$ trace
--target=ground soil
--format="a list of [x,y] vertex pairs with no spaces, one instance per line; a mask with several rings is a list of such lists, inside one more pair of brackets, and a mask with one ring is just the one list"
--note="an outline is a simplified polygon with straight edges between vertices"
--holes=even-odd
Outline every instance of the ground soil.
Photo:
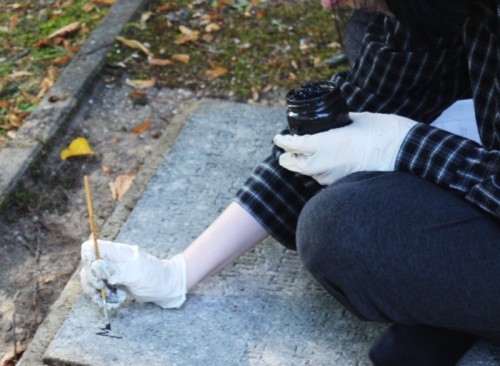
[[[124,84],[125,75],[117,76],[103,73],[93,89],[85,99],[78,113],[70,119],[67,126],[57,139],[49,144],[37,163],[29,170],[9,202],[0,213],[0,275],[0,358],[11,359],[14,349],[21,354],[23,347],[28,344],[53,303],[57,299],[71,275],[76,271],[79,264],[80,244],[89,237],[89,226],[83,181],[84,175],[89,175],[97,227],[102,227],[118,205],[119,201],[113,200],[109,184],[122,174],[134,174],[140,176],[141,170],[155,152],[162,140],[162,135],[183,103],[203,97],[187,90],[175,89],[147,89],[145,99],[138,101],[130,96],[132,89]],[[58,155],[77,136],[86,136],[95,155],[71,158],[64,161]],[[282,92],[275,90],[256,102],[269,105],[283,105]],[[144,133],[134,133],[133,128],[150,119],[152,124]]]

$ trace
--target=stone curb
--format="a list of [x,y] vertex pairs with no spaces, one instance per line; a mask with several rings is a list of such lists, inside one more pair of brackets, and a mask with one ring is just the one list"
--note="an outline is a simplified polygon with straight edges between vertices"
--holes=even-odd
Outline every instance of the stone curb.
[[4,202],[10,193],[22,178],[28,169],[37,159],[44,146],[53,139],[80,105],[81,100],[89,90],[92,83],[98,73],[103,67],[106,54],[110,51],[115,41],[115,37],[121,33],[126,23],[133,19],[134,17],[147,2],[147,0],[119,0],[111,8],[106,16],[92,33],[78,53],[64,70],[62,74],[25,123],[19,130],[16,137],[0,150],[0,203]]

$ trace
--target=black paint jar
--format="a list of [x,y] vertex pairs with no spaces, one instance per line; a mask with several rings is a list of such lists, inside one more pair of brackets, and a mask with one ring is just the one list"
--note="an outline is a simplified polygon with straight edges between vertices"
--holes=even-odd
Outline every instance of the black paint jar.
[[290,133],[299,135],[310,134],[326,131],[330,129],[346,126],[352,122],[348,116],[348,108],[340,93],[336,83],[329,81],[317,81],[315,82],[309,82],[291,90],[286,94],[287,112],[287,117],[290,130]]

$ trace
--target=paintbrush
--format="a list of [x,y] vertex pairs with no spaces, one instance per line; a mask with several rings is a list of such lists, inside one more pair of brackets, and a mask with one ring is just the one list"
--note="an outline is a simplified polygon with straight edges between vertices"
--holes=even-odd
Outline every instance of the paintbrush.
[[[84,181],[86,197],[89,217],[91,232],[94,244],[94,248],[95,254],[96,259],[100,259],[99,248],[97,240],[97,233],[94,218],[92,203],[90,190],[90,186],[88,176],[84,176]],[[105,330],[111,330],[111,324],[109,318],[107,309],[107,305],[106,294],[103,287],[100,291],[104,309],[104,313],[107,324],[105,326]]]

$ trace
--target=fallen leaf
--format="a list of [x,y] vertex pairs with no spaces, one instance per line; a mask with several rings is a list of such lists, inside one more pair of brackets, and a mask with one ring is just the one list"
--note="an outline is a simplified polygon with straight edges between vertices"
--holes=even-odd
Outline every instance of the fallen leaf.
[[148,104],[148,95],[145,91],[141,90],[134,90],[129,93],[129,98],[131,101],[133,105],[139,105],[143,106]]
[[221,29],[220,25],[216,23],[210,23],[205,26],[205,31],[209,33],[212,32],[217,31]]
[[26,344],[23,344],[19,342],[18,341],[15,348],[15,352],[14,349],[13,349],[4,354],[2,358],[0,360],[0,365],[3,366],[12,366],[16,365],[18,361],[22,356],[26,349]]
[[146,24],[149,19],[150,19],[153,14],[153,12],[149,11],[147,12],[146,12],[141,15],[140,24],[140,29],[142,29],[142,30],[146,29]]
[[199,31],[195,31],[185,26],[181,25],[180,24],[179,29],[182,34],[180,37],[178,37],[174,43],[177,45],[180,45],[189,42],[193,42],[198,40],[200,32]]
[[57,66],[63,65],[67,63],[71,60],[71,57],[67,55],[65,55],[57,58],[47,63],[54,65],[59,65]]
[[212,62],[210,62],[210,64],[212,68],[211,70],[207,70],[206,73],[207,77],[211,78],[215,78],[225,74],[229,71],[227,68],[219,66]]
[[115,4],[116,2],[116,0],[92,0],[92,2],[98,5],[105,6],[111,6]]
[[110,167],[104,165],[102,166],[101,167],[102,172],[106,174],[110,174],[114,172],[113,171]]
[[175,61],[181,62],[185,64],[189,63],[190,59],[190,56],[187,54],[175,54],[171,56],[171,59]]
[[67,1],[62,4],[61,5],[62,8],[67,8],[73,5],[74,4],[74,0],[69,0]]
[[125,45],[131,48],[138,49],[149,57],[153,57],[155,55],[151,52],[150,52],[148,48],[141,43],[135,40],[126,39],[126,38],[117,35],[116,39]]
[[17,113],[13,112],[8,112],[7,115],[7,117],[9,121],[9,123],[12,127],[11,128],[21,127],[23,123],[24,117],[21,115]]
[[87,140],[83,137],[78,137],[72,141],[68,147],[60,153],[61,159],[65,160],[70,157],[76,156],[87,155],[93,155],[93,152],[89,145]]
[[86,12],[84,13],[89,13],[98,5],[94,4],[96,3],[91,2],[87,3],[82,7],[82,11]]
[[172,8],[171,4],[165,4],[167,5],[158,6],[160,7],[156,8],[156,12],[159,13],[160,13],[170,10],[171,6]]
[[52,39],[58,37],[64,37],[77,31],[80,29],[81,24],[78,20],[65,26],[56,31],[47,37],[48,39]]
[[50,67],[47,72],[46,75],[42,81],[40,86],[40,90],[38,94],[37,95],[37,99],[41,99],[53,85],[54,84],[57,77],[58,72],[57,68],[53,67]]
[[34,73],[26,71],[18,71],[6,77],[7,80],[11,81],[16,80],[20,78],[32,76],[34,75]]
[[126,173],[128,174],[121,175],[116,178],[114,182],[109,183],[113,200],[118,201],[122,199],[124,195],[129,189],[132,183],[136,176],[135,174],[131,173]]
[[154,78],[146,80],[132,80],[126,79],[125,83],[130,86],[135,87],[133,88],[143,89],[147,88],[154,87],[156,83],[156,79]]
[[159,59],[151,58],[147,60],[150,65],[159,66],[166,66],[171,65],[174,63],[170,60],[166,59]]
[[152,123],[152,120],[149,119],[137,125],[131,129],[133,133],[139,134],[143,133],[148,130]]
[[259,98],[260,100],[259,90],[255,87],[251,87],[252,95],[252,99],[254,102],[258,102]]
[[4,100],[0,100],[0,108],[8,109],[9,105],[9,103],[8,102]]
[[11,17],[10,20],[10,22],[9,29],[11,33],[16,27],[18,23],[19,19],[19,15],[18,13],[14,13]]

